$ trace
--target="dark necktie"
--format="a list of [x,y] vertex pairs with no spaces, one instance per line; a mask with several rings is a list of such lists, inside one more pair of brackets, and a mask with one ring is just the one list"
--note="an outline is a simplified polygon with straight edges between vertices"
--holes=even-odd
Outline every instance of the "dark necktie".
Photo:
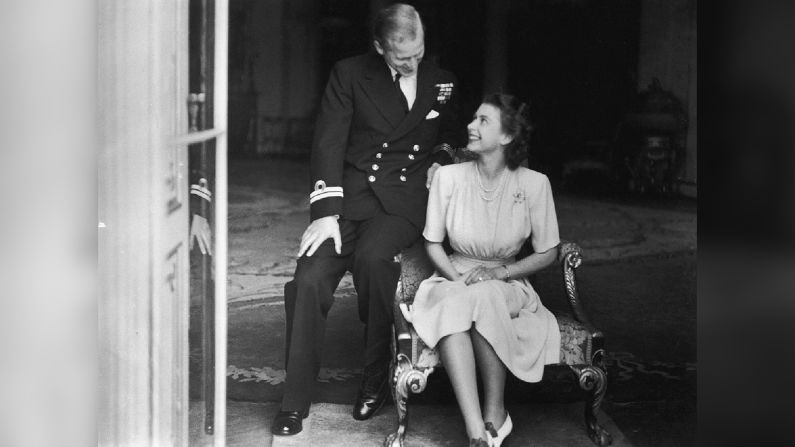
[[396,73],[394,80],[394,85],[396,89],[402,104],[404,113],[408,113],[408,104],[407,99],[404,94],[400,86],[399,81],[401,77],[401,73]]

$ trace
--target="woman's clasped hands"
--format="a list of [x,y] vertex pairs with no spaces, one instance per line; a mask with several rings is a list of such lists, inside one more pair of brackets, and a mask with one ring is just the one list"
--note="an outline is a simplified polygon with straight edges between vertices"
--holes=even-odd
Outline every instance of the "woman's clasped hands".
[[462,274],[458,279],[465,282],[466,285],[471,285],[476,283],[494,279],[499,280],[504,280],[504,269],[500,266],[490,268],[480,265]]

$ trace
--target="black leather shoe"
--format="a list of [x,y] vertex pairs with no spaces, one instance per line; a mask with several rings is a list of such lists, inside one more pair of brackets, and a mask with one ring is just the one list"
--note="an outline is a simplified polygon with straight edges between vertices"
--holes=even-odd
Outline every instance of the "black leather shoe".
[[364,370],[362,379],[354,406],[353,411],[353,418],[357,420],[365,420],[370,418],[383,406],[387,399],[389,392],[389,362],[369,365]]
[[303,411],[279,411],[279,412],[274,419],[271,430],[274,435],[285,436],[289,436],[297,434],[302,431],[302,422],[308,415],[308,409]]

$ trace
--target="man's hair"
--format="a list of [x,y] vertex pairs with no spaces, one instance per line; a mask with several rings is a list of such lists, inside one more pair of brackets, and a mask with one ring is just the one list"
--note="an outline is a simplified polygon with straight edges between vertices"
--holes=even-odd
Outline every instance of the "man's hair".
[[401,42],[406,39],[415,40],[419,32],[424,32],[424,28],[419,14],[413,6],[401,3],[395,3],[379,11],[375,16],[372,23],[372,29],[373,39],[377,41],[383,48],[390,48],[390,41]]
[[515,170],[526,156],[529,143],[529,138],[533,128],[529,115],[528,105],[514,96],[501,93],[493,93],[485,96],[482,103],[491,105],[495,107],[500,111],[501,121],[501,127],[504,133],[512,137],[512,141],[506,146],[505,150],[506,164],[510,170]]

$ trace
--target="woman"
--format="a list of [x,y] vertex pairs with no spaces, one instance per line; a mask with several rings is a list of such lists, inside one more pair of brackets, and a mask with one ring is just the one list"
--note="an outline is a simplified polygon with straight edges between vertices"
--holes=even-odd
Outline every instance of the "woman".
[[[476,160],[440,167],[434,175],[431,186],[424,234],[427,252],[437,272],[418,287],[411,316],[416,332],[429,347],[437,345],[463,415],[471,446],[499,446],[512,429],[512,421],[504,406],[505,369],[526,382],[540,382],[544,365],[559,362],[560,336],[556,319],[543,305],[526,277],[550,265],[556,259],[559,243],[558,225],[549,181],[545,175],[520,166],[530,126],[524,115],[525,105],[510,95],[493,94],[486,97],[468,126],[469,140],[467,149],[476,155]],[[484,388],[484,407],[481,412],[476,383],[476,364],[482,377]],[[521,260],[514,257],[529,237],[535,252]],[[449,257],[441,245],[446,235],[454,251]]]

